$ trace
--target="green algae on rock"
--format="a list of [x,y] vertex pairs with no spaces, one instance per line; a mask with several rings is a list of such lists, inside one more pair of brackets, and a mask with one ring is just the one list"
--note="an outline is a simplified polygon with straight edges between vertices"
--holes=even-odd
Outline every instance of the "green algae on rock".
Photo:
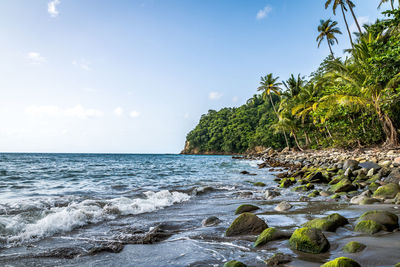
[[362,266],[355,261],[349,258],[345,257],[339,257],[320,266],[323,267],[360,267]]
[[346,179],[343,179],[339,182],[337,184],[331,185],[330,190],[335,193],[345,192],[349,192],[355,190],[356,188],[349,179],[345,178]]
[[238,216],[232,223],[228,229],[227,229],[225,234],[227,237],[232,236],[245,235],[256,234],[260,234],[264,229],[268,228],[268,225],[261,219],[255,215],[251,213],[245,212]]
[[254,205],[248,204],[242,204],[244,205],[240,205],[236,210],[235,213],[236,215],[239,214],[246,212],[249,212],[254,211],[259,209],[260,208]]
[[351,241],[344,246],[342,250],[345,252],[350,253],[355,253],[360,252],[366,248],[366,245],[363,244],[355,241]]
[[316,254],[325,252],[330,249],[330,244],[320,229],[305,227],[304,228],[300,228],[296,230],[292,235],[289,241],[290,248],[303,252]]
[[370,220],[374,221],[379,224],[381,224],[384,228],[384,230],[391,231],[396,230],[399,226],[398,221],[398,217],[397,215],[387,211],[379,210],[374,210],[366,212],[359,217],[358,221]]
[[383,230],[383,226],[380,224],[372,220],[365,220],[358,222],[354,229],[358,232],[366,233],[371,235]]
[[305,227],[315,228],[324,231],[336,232],[336,229],[349,223],[347,219],[339,214],[335,213],[328,216],[327,217],[314,219],[302,225]]
[[253,246],[256,247],[263,245],[271,241],[288,238],[290,237],[290,234],[287,233],[279,230],[275,228],[267,228],[258,236]]
[[396,197],[396,195],[400,192],[400,188],[398,184],[393,183],[389,183],[389,184],[384,185],[377,188],[373,195],[374,198],[383,199],[392,199]]
[[246,267],[248,266],[243,263],[235,260],[232,260],[227,262],[224,265],[224,267]]
[[267,185],[265,183],[261,182],[254,182],[253,185],[259,187],[264,187]]

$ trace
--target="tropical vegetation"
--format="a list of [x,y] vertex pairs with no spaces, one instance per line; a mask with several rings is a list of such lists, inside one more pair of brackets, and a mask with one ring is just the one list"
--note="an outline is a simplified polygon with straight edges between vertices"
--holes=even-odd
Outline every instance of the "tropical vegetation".
[[[199,124],[187,136],[187,153],[194,149],[199,152],[214,152],[241,153],[259,147],[271,147],[275,148],[294,147],[298,149],[333,147],[358,147],[376,145],[399,146],[400,112],[400,10],[396,5],[397,1],[379,0],[379,7],[389,1],[391,9],[383,12],[384,18],[370,25],[358,25],[355,13],[355,4],[348,0],[326,0],[325,8],[332,7],[333,13],[340,7],[349,36],[351,47],[347,49],[343,57],[335,57],[332,45],[338,42],[336,35],[341,34],[337,22],[330,19],[322,20],[317,29],[317,42],[319,47],[323,41],[327,42],[331,54],[325,58],[316,71],[310,74],[307,78],[301,75],[291,75],[286,81],[280,81],[278,77],[271,73],[262,77],[258,89],[262,94],[256,94],[243,105],[237,108],[225,108],[219,111],[211,110],[201,117]],[[352,36],[349,29],[346,16],[347,11],[351,13],[359,30]]]

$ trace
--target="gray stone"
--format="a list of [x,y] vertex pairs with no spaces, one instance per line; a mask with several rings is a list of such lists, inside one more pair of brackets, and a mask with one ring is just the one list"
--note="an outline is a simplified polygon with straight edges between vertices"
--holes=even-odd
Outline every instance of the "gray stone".
[[284,201],[280,203],[274,208],[274,210],[279,211],[286,211],[292,208],[292,205],[285,201]]
[[358,168],[359,164],[359,162],[355,160],[346,160],[343,164],[343,170],[347,170],[349,168],[352,170],[356,170]]
[[400,181],[400,169],[396,168],[394,168],[389,175],[385,180],[385,182],[390,183],[397,183],[397,185]]
[[368,171],[367,176],[368,177],[372,177],[374,174],[375,170],[376,169],[372,168]]
[[359,165],[361,168],[365,168],[368,172],[371,169],[380,170],[381,168],[381,166],[376,163],[371,161],[367,161],[367,162],[360,163]]

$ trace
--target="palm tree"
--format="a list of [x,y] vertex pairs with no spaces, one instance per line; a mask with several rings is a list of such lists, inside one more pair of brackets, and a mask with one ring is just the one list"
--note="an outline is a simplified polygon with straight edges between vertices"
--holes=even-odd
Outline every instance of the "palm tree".
[[333,2],[333,8],[332,6],[333,12],[333,14],[336,15],[336,10],[339,5],[340,5],[342,13],[346,26],[350,41],[352,47],[354,46],[351,34],[348,23],[346,18],[345,11],[347,12],[347,9],[344,0],[326,0],[325,7],[326,10]]
[[336,34],[342,34],[342,33],[338,27],[336,27],[338,23],[335,21],[333,21],[330,19],[326,20],[320,20],[320,25],[318,26],[318,30],[319,34],[316,40],[318,43],[318,47],[320,47],[321,42],[325,39],[327,40],[330,51],[333,58],[334,58],[334,54],[331,46],[334,45],[335,41],[338,43],[338,41],[335,35]]
[[[280,80],[279,79],[279,77],[274,78],[272,73],[269,74],[263,77],[261,77],[261,80],[260,85],[257,90],[262,92],[263,98],[266,99],[268,95],[271,104],[279,122],[279,114],[278,114],[276,109],[272,98],[272,94],[274,94],[280,96],[281,92],[281,88],[279,87],[283,84],[276,81]],[[284,131],[284,135],[287,147],[289,147],[289,143],[285,132]]]
[[286,96],[290,98],[292,98],[299,94],[299,93],[301,89],[304,85],[306,81],[305,82],[305,77],[301,77],[300,73],[299,75],[298,73],[297,79],[292,73],[290,77],[287,81],[284,81],[282,82],[284,86],[285,86],[287,90],[285,93]]
[[[356,16],[353,9],[355,6],[355,4],[350,0],[346,0],[348,6],[350,10],[354,20],[357,26],[357,27],[360,35],[362,33],[361,28],[359,24]],[[393,1],[395,0],[391,0]]]
[[[394,5],[395,0],[380,0],[380,2],[378,8],[380,8],[382,4],[389,2],[390,2],[392,10],[394,11],[395,10]],[[399,3],[400,5],[400,0]]]

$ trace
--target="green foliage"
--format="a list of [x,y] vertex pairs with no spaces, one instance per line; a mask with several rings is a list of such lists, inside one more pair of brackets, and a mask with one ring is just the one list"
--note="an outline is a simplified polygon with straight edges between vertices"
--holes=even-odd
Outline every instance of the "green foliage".
[[[357,32],[357,39],[347,51],[349,55],[346,59],[334,58],[333,53],[322,62],[319,68],[306,79],[299,74],[296,78],[293,74],[287,81],[278,82],[279,77],[269,74],[261,78],[260,87],[261,95],[255,95],[244,105],[237,108],[225,108],[218,111],[210,110],[207,114],[202,116],[196,128],[187,135],[190,149],[200,152],[212,152],[241,153],[259,146],[264,147],[280,148],[296,146],[300,150],[305,148],[344,147],[366,146],[385,143],[390,146],[399,145],[400,111],[400,8],[383,12],[387,19],[379,20],[371,25],[364,25],[365,32]],[[320,25],[318,42],[326,38],[330,46],[340,32],[332,20],[326,20]],[[334,9],[343,7],[351,11],[354,5],[351,1],[327,0],[326,4]],[[285,90],[280,87],[283,83]]]

